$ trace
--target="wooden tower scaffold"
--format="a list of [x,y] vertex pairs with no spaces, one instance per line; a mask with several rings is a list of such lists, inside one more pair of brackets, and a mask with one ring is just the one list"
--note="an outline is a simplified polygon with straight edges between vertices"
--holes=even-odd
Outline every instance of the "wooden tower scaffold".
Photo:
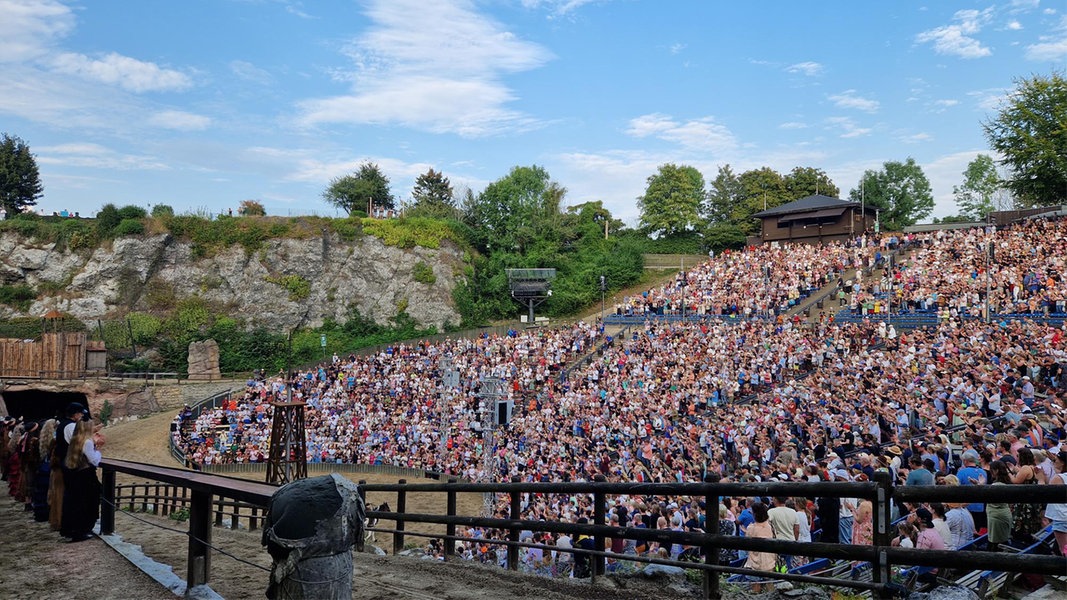
[[304,411],[305,403],[301,401],[292,401],[284,402],[276,401],[270,403],[273,410],[273,422],[271,434],[266,479],[267,483],[284,484],[307,477],[305,421]]

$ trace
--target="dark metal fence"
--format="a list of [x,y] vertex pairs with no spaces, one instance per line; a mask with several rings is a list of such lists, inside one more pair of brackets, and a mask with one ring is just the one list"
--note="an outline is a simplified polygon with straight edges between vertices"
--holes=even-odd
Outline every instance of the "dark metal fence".
[[[891,506],[902,501],[1067,503],[1067,486],[935,486],[893,487],[887,473],[877,473],[875,482],[853,483],[807,483],[799,482],[666,484],[587,482],[557,483],[461,483],[451,479],[448,483],[398,484],[361,484],[360,491],[397,493],[397,508],[392,512],[370,510],[367,517],[394,522],[393,529],[374,529],[393,534],[394,551],[403,548],[406,536],[443,538],[446,561],[455,558],[455,542],[475,539],[456,535],[457,527],[486,527],[508,531],[507,540],[478,540],[507,546],[507,568],[517,570],[519,547],[564,551],[557,547],[521,542],[518,536],[522,530],[592,536],[595,548],[604,548],[607,537],[685,544],[703,549],[704,563],[684,562],[590,550],[570,550],[590,557],[592,579],[604,575],[607,558],[678,566],[703,572],[703,597],[719,597],[719,573],[742,573],[770,578],[870,590],[884,597],[893,594],[889,573],[892,565],[913,565],[1056,575],[1067,573],[1067,561],[1064,557],[1017,555],[1001,553],[903,549],[890,546]],[[873,545],[868,546],[761,539],[677,531],[606,526],[608,498],[615,495],[644,496],[690,496],[704,498],[707,523],[717,522],[719,497],[791,496],[868,499],[873,505]],[[213,497],[218,496],[264,508],[276,488],[263,483],[105,458],[101,530],[105,534],[114,532],[116,497],[115,475],[119,472],[189,488],[190,537],[187,569],[189,587],[208,582]],[[720,548],[867,562],[873,566],[872,582],[785,573],[767,573],[716,564]],[[593,496],[594,519],[590,525],[520,519],[520,498],[525,494],[587,494]],[[457,515],[456,494],[467,492],[504,494],[509,496],[509,519]],[[407,493],[446,494],[446,514],[406,513]],[[445,535],[407,532],[407,523],[438,524],[446,527]]]

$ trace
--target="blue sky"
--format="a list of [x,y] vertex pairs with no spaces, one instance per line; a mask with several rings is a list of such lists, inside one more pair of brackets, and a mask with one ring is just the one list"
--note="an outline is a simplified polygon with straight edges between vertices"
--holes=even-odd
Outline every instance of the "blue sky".
[[928,2],[593,0],[130,0],[0,0],[0,130],[24,138],[36,155],[45,190],[38,209],[93,214],[104,204],[170,205],[180,212],[222,212],[246,199],[259,200],[271,215],[338,214],[320,198],[329,181],[370,159],[383,169],[400,201],[409,198],[414,179],[431,167],[444,173],[458,187],[479,191],[517,165],[541,164],[568,191],[564,205],[599,200],[631,226],[637,223],[636,198],[658,166],[668,162],[695,165],[710,181],[724,163],[738,172],[767,165],[784,173],[798,165],[825,169],[846,196],[864,170],[911,156],[923,167],[935,190],[937,217],[956,213],[951,194],[969,160],[988,149],[979,124],[991,117],[1016,78],[1067,70],[1067,4],[1035,0],[1007,2]]

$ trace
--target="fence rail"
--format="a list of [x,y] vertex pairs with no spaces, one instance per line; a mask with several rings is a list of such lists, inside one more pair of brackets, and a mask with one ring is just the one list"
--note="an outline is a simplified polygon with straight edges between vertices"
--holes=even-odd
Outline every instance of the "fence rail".
[[[690,563],[579,549],[570,551],[586,554],[590,559],[592,580],[604,574],[607,558],[698,568],[703,574],[703,597],[719,598],[719,573],[747,573],[771,578],[871,590],[884,597],[893,594],[889,576],[891,565],[969,568],[1057,575],[1067,572],[1067,558],[1051,556],[1025,556],[1000,553],[916,550],[890,547],[890,509],[894,501],[1012,502],[1067,503],[1067,486],[930,486],[894,488],[887,473],[876,473],[875,483],[813,483],[791,482],[740,483],[684,483],[672,484],[585,482],[557,483],[460,483],[453,479],[445,483],[408,484],[403,480],[396,484],[360,484],[360,493],[389,492],[398,494],[396,512],[367,510],[368,517],[394,522],[394,529],[375,529],[393,534],[394,551],[403,548],[405,536],[426,536],[444,539],[445,560],[454,559],[455,541],[470,539],[455,534],[457,526],[497,528],[508,532],[507,540],[479,540],[507,546],[507,568],[517,570],[519,547],[559,548],[519,542],[519,533],[524,530],[592,536],[595,548],[603,548],[608,536],[702,547],[706,561],[702,563]],[[794,496],[862,498],[873,501],[874,545],[868,546],[761,539],[678,531],[606,526],[608,496],[622,494],[636,496],[692,496],[704,498],[706,522],[717,522],[718,499],[723,496]],[[101,533],[114,533],[117,490],[114,477],[120,472],[189,489],[190,535],[187,570],[189,587],[209,581],[209,548],[214,496],[264,508],[277,488],[267,484],[190,471],[105,458],[101,521]],[[808,575],[761,572],[716,564],[720,548],[735,549],[868,562],[873,566],[872,582]],[[519,517],[523,493],[593,495],[593,524],[525,520]],[[456,494],[467,492],[486,492],[509,495],[509,519],[457,515]],[[442,493],[446,495],[446,515],[405,512],[408,493]],[[407,533],[406,523],[426,523],[446,526],[445,535]]]

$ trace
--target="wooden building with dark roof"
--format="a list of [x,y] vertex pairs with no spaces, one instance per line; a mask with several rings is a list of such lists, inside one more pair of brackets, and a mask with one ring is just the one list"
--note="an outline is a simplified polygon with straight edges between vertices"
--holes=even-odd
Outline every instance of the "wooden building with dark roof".
[[813,195],[756,213],[752,216],[761,220],[760,238],[763,243],[776,242],[796,242],[820,244],[828,241],[843,240],[860,235],[865,230],[874,231],[877,215],[876,208],[859,203],[821,195]]

